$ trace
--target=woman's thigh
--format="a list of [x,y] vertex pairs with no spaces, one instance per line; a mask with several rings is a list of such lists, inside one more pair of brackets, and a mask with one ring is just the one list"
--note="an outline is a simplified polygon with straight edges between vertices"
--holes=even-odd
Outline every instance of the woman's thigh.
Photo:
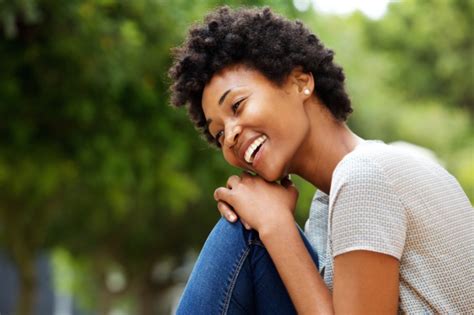
[[[182,296],[176,314],[208,314],[297,314],[288,294],[268,253],[260,240],[256,231],[247,231],[240,222],[230,223],[221,217],[208,237],[194,267]],[[317,256],[300,230],[304,243],[317,265]]]

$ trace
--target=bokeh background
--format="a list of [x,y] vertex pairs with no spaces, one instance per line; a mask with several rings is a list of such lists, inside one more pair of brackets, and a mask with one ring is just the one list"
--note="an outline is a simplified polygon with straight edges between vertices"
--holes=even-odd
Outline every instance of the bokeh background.
[[[465,0],[401,1],[347,1],[271,0],[267,1],[103,0],[0,0],[0,314],[38,314],[70,315],[75,314],[171,314],[199,250],[219,216],[212,195],[213,190],[237,170],[226,165],[220,154],[198,137],[184,110],[170,108],[167,72],[171,62],[170,49],[181,43],[189,26],[202,18],[207,11],[219,5],[268,5],[281,14],[303,20],[336,54],[336,61],[344,67],[355,110],[348,124],[362,137],[390,142],[403,140],[432,150],[444,166],[458,178],[470,199],[474,199],[474,162],[473,23],[474,1]],[[300,193],[297,212],[298,223],[304,224],[315,188],[296,178]],[[360,3],[365,12],[350,9]]]

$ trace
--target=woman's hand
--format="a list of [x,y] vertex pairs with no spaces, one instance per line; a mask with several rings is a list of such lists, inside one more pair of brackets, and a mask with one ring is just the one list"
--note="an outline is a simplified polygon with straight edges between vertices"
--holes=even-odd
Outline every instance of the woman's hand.
[[220,187],[215,190],[214,197],[218,203],[217,206],[222,215],[232,222],[237,221],[237,214],[246,228],[248,229],[252,228],[258,231],[264,226],[290,219],[293,221],[293,215],[298,195],[298,191],[289,178],[282,179],[281,184],[268,182],[258,176],[254,176],[244,171],[240,177],[235,175],[228,178],[227,187]]

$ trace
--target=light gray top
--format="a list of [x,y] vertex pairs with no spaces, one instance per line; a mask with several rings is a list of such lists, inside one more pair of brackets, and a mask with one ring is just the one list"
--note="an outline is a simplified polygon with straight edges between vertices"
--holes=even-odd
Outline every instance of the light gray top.
[[328,287],[333,290],[333,260],[335,256],[355,250],[368,250],[393,256],[400,261],[400,295],[399,312],[404,313],[424,313],[465,314],[474,313],[474,212],[471,203],[455,178],[439,165],[430,159],[377,141],[365,141],[343,158],[334,171],[329,196],[319,191],[315,194],[305,228],[305,234],[319,256],[320,271]]

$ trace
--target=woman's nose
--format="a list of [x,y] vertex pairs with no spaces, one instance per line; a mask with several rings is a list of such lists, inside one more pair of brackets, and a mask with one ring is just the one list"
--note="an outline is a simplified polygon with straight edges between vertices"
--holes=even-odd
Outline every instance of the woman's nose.
[[228,124],[228,127],[226,126],[224,143],[226,146],[231,147],[235,145],[241,132],[241,128],[239,125],[235,124]]

